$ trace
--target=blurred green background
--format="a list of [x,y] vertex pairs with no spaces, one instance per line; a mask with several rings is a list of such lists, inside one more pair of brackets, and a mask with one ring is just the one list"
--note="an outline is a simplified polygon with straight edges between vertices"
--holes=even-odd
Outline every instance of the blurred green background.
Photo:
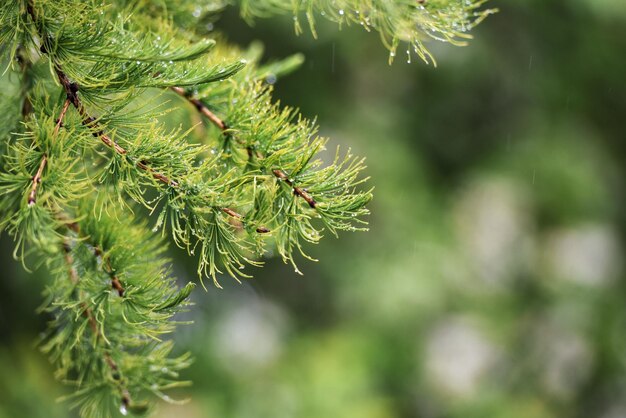
[[[501,11],[479,26],[469,48],[430,44],[439,67],[407,62],[402,53],[391,67],[376,35],[358,28],[321,25],[317,41],[307,34],[296,38],[290,17],[260,21],[250,28],[237,17],[236,10],[229,10],[214,26],[242,46],[261,39],[271,60],[302,51],[307,60],[300,70],[276,84],[276,96],[284,103],[300,107],[305,116],[316,116],[332,143],[367,157],[372,186],[376,187],[368,233],[345,234],[338,240],[329,236],[309,252],[321,262],[301,262],[302,278],[275,258],[241,286],[224,277],[224,289],[197,290],[193,295],[195,305],[185,318],[195,321],[175,334],[179,351],[193,351],[197,361],[183,376],[195,383],[177,396],[192,398],[184,406],[161,405],[155,417],[304,418],[471,417],[626,417],[626,302],[624,187],[626,164],[626,3],[622,0],[530,0],[523,2],[491,1]],[[45,327],[45,319],[35,313],[47,280],[45,270],[28,275],[11,257],[12,243],[4,236],[0,256],[0,418],[68,417],[67,404],[54,401],[67,390],[54,380],[47,359],[35,348],[38,335]],[[174,249],[176,273],[182,282],[195,279],[195,262]]]

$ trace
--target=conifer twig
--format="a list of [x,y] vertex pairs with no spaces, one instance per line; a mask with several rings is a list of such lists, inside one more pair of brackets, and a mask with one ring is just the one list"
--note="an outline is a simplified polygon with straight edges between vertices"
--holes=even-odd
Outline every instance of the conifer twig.
[[[103,250],[92,242],[90,244],[93,248],[94,256],[98,257],[102,259],[105,265],[104,271],[111,277],[111,287],[118,292],[119,297],[124,297],[125,289],[121,281],[117,276],[111,264],[109,259],[104,259],[103,254]],[[75,222],[68,222],[68,218],[63,214],[57,214],[59,219],[68,229],[72,231],[76,234],[80,236],[81,232],[80,226]]]
[[[31,206],[36,203],[36,197],[38,185],[41,183],[42,179],[43,172],[47,164],[47,155],[44,153],[41,160],[40,165],[37,172],[33,178],[31,190],[29,194],[28,201],[28,205]],[[57,137],[59,130],[63,123],[63,120],[69,107],[70,103],[69,99],[66,99],[65,103],[59,116],[57,119],[57,123],[53,134],[53,138]]]
[[[93,133],[94,136],[99,137],[102,142],[109,147],[114,149],[115,152],[120,155],[127,155],[127,150],[118,144],[99,127],[95,118],[89,115],[77,94],[78,90],[78,84],[72,83],[57,63],[55,63],[55,68],[58,78],[66,93],[68,99],[78,111],[82,118],[82,124],[90,128],[97,129]],[[163,174],[155,171],[149,166],[147,162],[142,160],[136,163],[137,167],[151,174],[156,179],[166,184],[174,187],[178,186],[178,182],[175,181]]]
[[225,122],[216,115],[201,101],[190,96],[183,88],[174,86],[170,89],[185,98],[194,105],[199,112],[205,116],[215,125],[222,131],[229,129]]
[[102,251],[99,247],[94,245],[94,255],[101,258],[103,260],[105,267],[103,270],[110,276],[111,280],[111,287],[118,292],[119,297],[124,297],[125,290],[121,282],[115,273],[114,269],[112,267],[109,259],[104,259]]
[[[64,72],[58,62],[53,61],[54,69],[60,82],[66,93],[67,98],[66,103],[70,101],[77,110],[82,118],[82,124],[90,128],[97,128],[92,134],[100,139],[103,143],[114,150],[119,155],[127,155],[127,150],[118,144],[101,129],[97,124],[97,120],[89,114],[78,96],[78,85],[70,81],[68,77]],[[178,187],[179,183],[163,174],[153,170],[145,160],[136,162],[136,166],[142,170],[148,172],[156,179],[172,187]],[[195,107],[215,124],[223,130],[227,129],[226,124],[218,118],[203,104],[198,99]],[[32,0],[28,0],[27,11],[31,17],[37,28],[39,36],[44,39],[45,35],[42,31],[42,27],[35,13]],[[236,219],[241,220],[243,217],[232,209],[226,208],[219,208],[224,212]],[[259,233],[266,233],[271,231],[264,227],[259,227],[255,230]],[[181,91],[174,90],[183,95],[185,91],[177,87],[172,87]],[[40,51],[47,53],[43,44]],[[121,297],[123,290],[118,290]],[[196,99],[187,98],[191,101]],[[32,186],[36,189],[36,185]]]
[[[199,100],[191,97],[183,88],[177,87],[171,87],[172,90],[186,99],[193,104],[200,113],[204,115],[217,127],[224,132],[228,129],[228,125],[221,119],[208,109],[206,105]],[[292,187],[295,194],[303,198],[308,203],[311,208],[317,208],[317,203],[315,200],[305,189],[295,186],[293,182],[283,170],[277,169],[272,170],[272,174],[280,180],[285,181],[288,185]],[[252,151],[249,146],[246,149],[250,158],[252,156]]]
[[238,213],[231,209],[227,208],[222,208],[222,211],[230,216],[234,218],[241,219],[242,217],[242,215]]
[[31,190],[28,197],[28,206],[32,206],[35,205],[38,186],[41,183],[42,179],[43,172],[46,166],[47,162],[47,156],[44,152],[39,167],[35,175],[33,176]]
[[[71,253],[71,248],[67,240],[63,245],[64,257],[65,261],[68,266],[70,279],[73,284],[77,285],[79,281],[79,276],[74,266],[74,262]],[[97,342],[103,341],[107,342],[103,339],[99,329],[93,312],[85,302],[82,302],[83,314],[87,319],[91,330]],[[115,361],[108,352],[104,352],[103,358],[106,365],[111,369],[114,379],[121,382],[119,371],[119,367]],[[120,389],[121,403],[127,407],[131,404],[131,400],[129,392],[125,387],[121,386]],[[71,224],[72,226],[67,226],[71,229],[77,228],[77,224]]]
[[[85,126],[92,127],[96,124],[96,119],[89,115],[77,95],[78,87],[75,83],[70,82],[66,74],[57,66],[56,70],[59,80],[64,88],[69,100],[78,111],[83,118],[83,123]],[[137,167],[151,174],[156,179],[172,187],[178,187],[179,183],[163,174],[156,171],[149,167],[147,162],[142,160],[136,163]],[[99,136],[103,143],[112,148],[120,155],[126,155],[128,151],[114,141],[102,130],[95,131],[93,136]],[[221,208],[222,211],[234,218],[241,220],[244,217],[230,208]],[[226,125],[221,121],[207,109],[203,114],[213,116],[212,122],[217,123],[221,122],[222,129],[227,129]],[[266,227],[260,227],[256,229],[258,233],[264,233],[271,232]]]
[[283,181],[293,188],[294,194],[295,194],[301,197],[308,203],[311,208],[316,208],[317,203],[311,195],[310,195],[306,189],[295,186],[293,182],[287,175],[283,170],[276,169],[272,171],[275,176],[279,179]]
[[[223,132],[229,128],[227,124],[215,114],[201,101],[190,96],[183,88],[174,86],[170,89],[183,97],[193,104],[198,111],[208,119]],[[229,208],[222,208],[222,211],[234,218],[241,220],[243,216]],[[271,230],[263,226],[256,228],[256,232],[262,234],[271,232]],[[247,148],[249,154],[251,157],[251,149]]]
[[61,126],[63,126],[63,120],[68,109],[70,105],[70,100],[66,99],[63,106],[61,113],[58,119],[57,118],[57,123],[55,127],[54,134],[55,139],[56,137],[57,136]]

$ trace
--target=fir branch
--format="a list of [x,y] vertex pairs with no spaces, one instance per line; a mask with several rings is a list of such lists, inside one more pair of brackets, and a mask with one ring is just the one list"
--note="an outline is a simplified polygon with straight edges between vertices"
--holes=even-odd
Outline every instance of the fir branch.
[[[67,100],[71,102],[81,116],[83,125],[92,130],[92,134],[97,137],[108,147],[113,149],[119,155],[126,155],[127,151],[117,143],[98,126],[96,118],[89,115],[78,95],[79,86],[75,83],[72,83],[57,63],[53,62],[58,79],[64,89],[67,96]],[[146,164],[139,162],[138,165],[142,170],[150,172],[159,180],[164,182],[169,185],[172,181],[159,173],[152,173],[150,168]]]
[[[42,347],[58,365],[60,378],[67,379],[68,374],[77,374],[73,381],[79,388],[72,397],[75,406],[81,406],[81,416],[109,416],[111,389],[115,392],[120,411],[140,413],[147,409],[147,403],[135,400],[146,391],[162,396],[161,390],[176,386],[177,370],[188,365],[187,356],[167,358],[171,350],[170,342],[160,342],[157,335],[171,331],[174,325],[167,320],[184,305],[193,285],[188,285],[179,291],[174,290],[172,279],[163,277],[161,267],[150,260],[163,251],[161,243],[144,235],[143,229],[125,222],[121,225],[104,215],[100,220],[84,219],[73,222],[67,213],[58,213],[59,222],[69,230],[62,241],[63,257],[63,273],[50,288],[52,299],[47,309],[56,316],[50,328],[52,332]],[[99,271],[110,272],[115,267],[127,275],[131,284],[122,298],[111,298],[108,291],[103,292]],[[128,246],[143,255],[129,257],[120,245]],[[95,203],[88,199],[77,209],[81,212]],[[85,327],[92,333],[92,343],[88,344],[84,332]],[[94,397],[98,388],[107,388],[107,395]],[[72,353],[69,357],[65,353],[67,349]],[[81,316],[85,322],[77,321]]]
[[[201,86],[196,89],[178,89],[173,91],[192,104],[196,111],[207,109],[213,116],[207,120],[219,130],[217,140],[222,148],[221,158],[236,172],[254,179],[248,190],[253,196],[252,208],[244,215],[248,223],[270,225],[276,247],[283,260],[291,263],[299,273],[293,259],[296,251],[308,258],[302,249],[302,241],[317,243],[321,237],[320,231],[312,224],[317,217],[334,235],[339,230],[363,230],[355,225],[366,223],[357,217],[368,213],[364,207],[371,198],[371,191],[358,191],[353,188],[364,181],[355,176],[364,168],[362,160],[353,160],[349,154],[344,161],[335,160],[331,170],[317,169],[322,163],[312,157],[324,147],[325,139],[318,137],[316,125],[300,116],[296,110],[281,107],[271,99],[271,86],[264,85],[262,80],[293,68],[293,60],[261,67],[257,66],[258,55],[247,56],[248,62],[246,69],[231,78],[229,83]],[[218,46],[214,52],[223,53],[225,58],[234,52],[226,47],[223,51]],[[301,199],[314,213],[310,213],[296,202]],[[245,150],[248,159],[242,159],[239,150]],[[296,199],[289,199],[289,194],[295,195]],[[342,172],[340,167],[347,168],[346,173]],[[314,190],[319,190],[318,199]],[[290,187],[280,187],[280,183]]]
[[[173,87],[172,90],[192,103],[200,113],[207,117],[207,119],[217,127],[226,135],[228,132],[228,126],[225,122],[212,112],[209,109],[204,103],[198,99],[194,98],[183,89],[179,87]],[[313,197],[309,194],[307,190],[294,185],[293,181],[288,176],[282,169],[273,169],[272,174],[278,179],[283,181],[293,188],[293,193],[305,200],[311,208],[316,209],[317,203]],[[249,146],[245,148],[251,158],[254,154],[259,158],[264,158],[263,154],[257,151],[254,152]],[[240,215],[236,217],[241,217]]]
[[[55,63],[57,76],[67,95],[67,99],[66,103],[71,102],[82,117],[82,124],[94,130],[93,134],[101,139],[104,144],[113,149],[118,154],[123,156],[127,154],[126,150],[114,141],[101,129],[97,125],[96,119],[88,114],[78,95],[78,86],[74,83],[70,82],[66,74]],[[179,186],[179,182],[171,179],[165,175],[155,171],[144,161],[139,161],[135,164],[138,168],[151,174],[154,178],[167,185],[175,188]],[[201,102],[197,101],[198,110],[212,121],[223,129],[227,129],[226,125],[204,106]],[[241,220],[242,216],[230,208],[221,208],[221,210],[234,218]],[[264,227],[259,227],[255,230],[260,233],[266,233],[270,230]],[[178,87],[172,87],[172,89],[181,95],[180,90],[184,95],[184,90]],[[120,286],[119,293],[123,295],[123,290]]]
[[[123,385],[119,371],[119,367],[115,361],[108,352],[105,352],[103,358],[104,362],[110,369],[113,375],[119,383],[120,400],[122,405],[127,409],[132,403],[132,401],[128,389]],[[91,330],[96,341],[106,346],[107,342],[102,336],[95,318],[93,312],[85,302],[82,302],[83,314],[87,319]],[[63,244],[64,259],[68,267],[70,279],[73,285],[78,285],[79,281],[79,277],[74,265],[74,261],[71,252],[71,248],[66,238]],[[75,231],[79,227],[74,223],[70,229]]]

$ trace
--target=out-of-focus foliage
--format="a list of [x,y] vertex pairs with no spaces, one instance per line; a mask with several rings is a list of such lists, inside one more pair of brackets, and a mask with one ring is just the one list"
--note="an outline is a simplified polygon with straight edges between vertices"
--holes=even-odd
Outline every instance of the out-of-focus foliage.
[[[368,172],[376,189],[368,235],[346,236],[310,250],[325,263],[306,263],[305,277],[298,277],[279,261],[270,262],[255,280],[193,296],[198,303],[188,315],[196,325],[182,328],[176,336],[183,348],[199,353],[195,365],[181,377],[193,380],[192,401],[184,406],[163,405],[156,416],[215,417],[525,417],[554,418],[563,416],[612,418],[625,416],[626,304],[624,185],[626,158],[623,117],[626,112],[625,10],[620,1],[535,1],[494,3],[502,12],[478,29],[472,47],[448,53],[448,49],[432,48],[439,58],[438,70],[397,61],[388,68],[377,38],[345,26],[337,35],[331,25],[319,29],[317,42],[305,35],[291,40],[292,22],[258,20],[253,31],[237,24],[235,12],[212,24],[228,28],[239,43],[262,38],[269,56],[279,58],[298,51],[307,57],[300,71],[276,83],[275,93],[287,103],[299,103],[304,114],[316,114],[328,133],[368,159]],[[43,327],[31,314],[38,302],[39,284],[22,273],[3,253],[4,278],[0,282],[0,328],[5,342],[0,361],[0,416],[67,417],[54,402],[61,389],[51,381],[47,365],[29,344]],[[176,271],[182,280],[195,276],[195,264]]]
[[390,51],[390,63],[394,59],[400,42],[406,42],[408,46],[406,53],[409,60],[413,52],[427,63],[436,61],[423,42],[432,39],[448,42],[455,45],[464,45],[472,36],[467,32],[496,10],[482,8],[486,0],[397,0],[393,1],[369,0],[307,0],[303,1],[281,0],[275,1],[239,0],[242,16],[250,21],[254,18],[286,13],[292,13],[296,32],[302,32],[299,14],[304,14],[313,35],[317,37],[316,20],[319,15],[340,25],[353,24],[362,26],[365,30],[378,32],[383,43]]

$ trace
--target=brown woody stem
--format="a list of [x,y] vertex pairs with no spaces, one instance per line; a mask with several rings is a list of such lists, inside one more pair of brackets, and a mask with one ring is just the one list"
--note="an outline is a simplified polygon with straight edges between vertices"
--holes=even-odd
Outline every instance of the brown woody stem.
[[28,197],[28,206],[33,206],[36,202],[37,189],[42,180],[42,175],[47,163],[47,155],[43,154],[39,167],[35,175],[32,179],[32,183],[31,190]]
[[182,88],[178,87],[170,87],[173,91],[185,98],[194,105],[199,112],[205,116],[216,126],[223,131],[229,128],[228,127],[225,122],[218,117],[212,112],[209,109],[206,105],[199,100],[192,97]]
[[221,208],[222,212],[223,212],[234,218],[241,219],[242,217],[242,215],[229,208]]
[[308,192],[306,189],[294,186],[293,181],[289,178],[285,172],[281,170],[276,169],[272,171],[275,176],[279,179],[283,181],[293,188],[294,194],[295,194],[301,197],[308,203],[311,208],[316,208],[317,203],[314,199]]
[[[46,154],[43,154],[39,167],[35,175],[32,180],[32,185],[31,190],[29,194],[28,201],[28,205],[31,206],[36,203],[36,197],[38,185],[41,183],[42,179],[43,172],[47,164],[48,159]],[[67,99],[58,118],[53,135],[54,139],[58,134],[59,130],[63,123],[64,118],[70,103],[69,99]]]
[[70,105],[70,100],[66,99],[63,106],[61,113],[58,119],[57,118],[57,123],[55,127],[54,134],[55,139],[60,129],[60,128],[63,124],[63,120]]
[[[96,119],[89,115],[77,94],[78,90],[78,86],[70,81],[66,74],[62,70],[57,64],[55,68],[58,78],[66,93],[69,102],[71,102],[78,111],[82,118],[82,124],[94,130],[93,135],[100,138],[103,143],[114,150],[118,155],[127,155],[127,150],[118,144],[99,127]],[[178,183],[165,175],[154,170],[144,161],[140,161],[135,164],[140,169],[149,173],[156,179],[170,186],[177,187]]]

